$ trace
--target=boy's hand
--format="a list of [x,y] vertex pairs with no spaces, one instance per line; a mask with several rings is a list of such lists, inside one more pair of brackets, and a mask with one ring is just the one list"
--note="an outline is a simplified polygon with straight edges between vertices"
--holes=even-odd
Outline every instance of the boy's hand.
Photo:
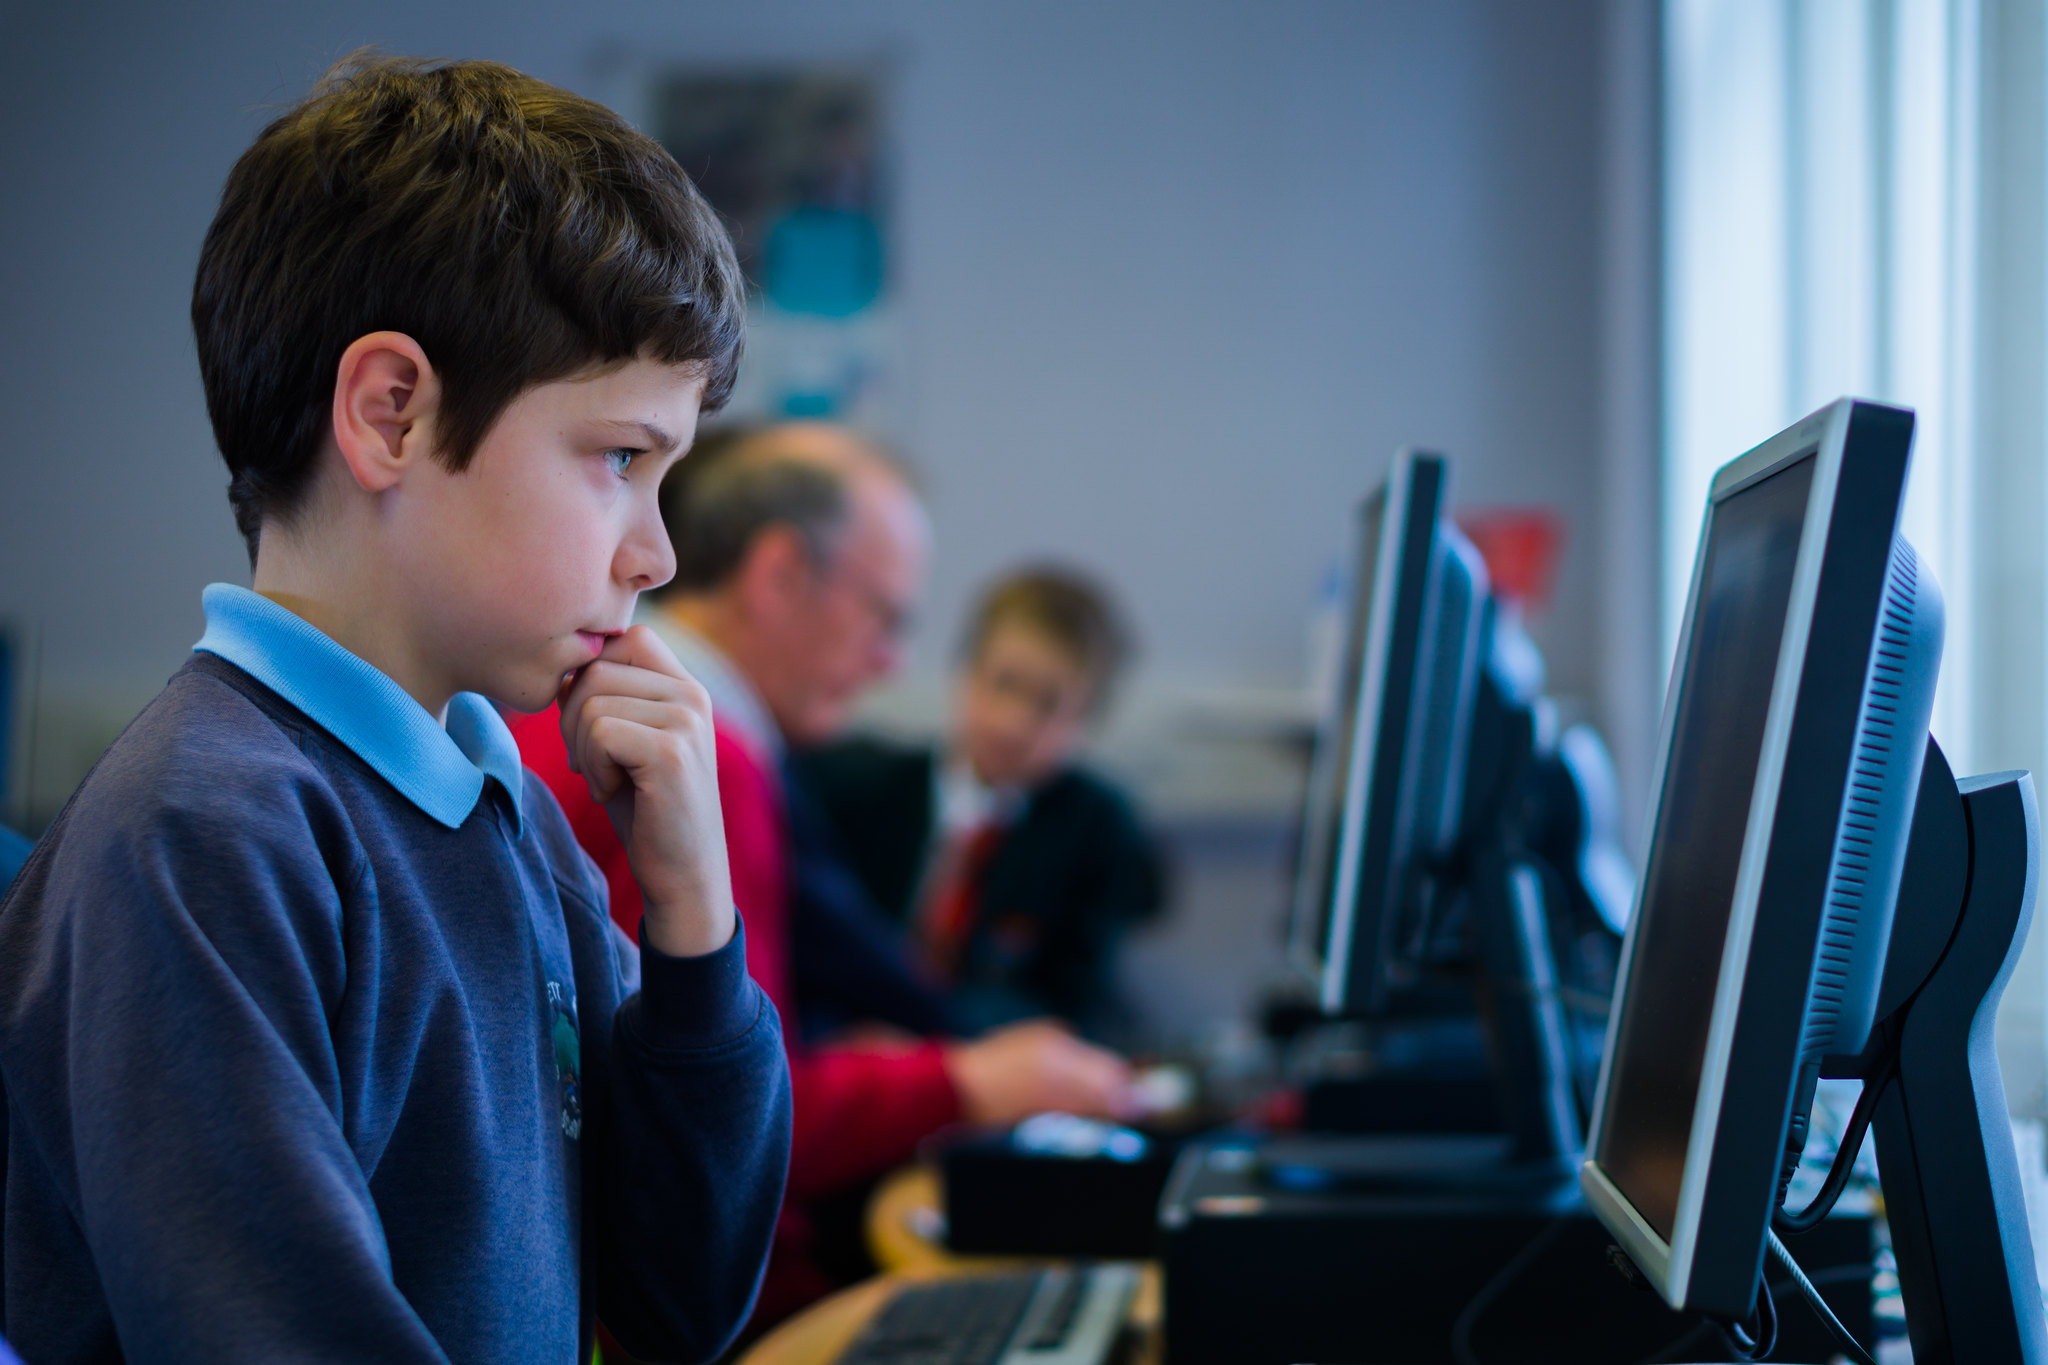
[[735,915],[717,782],[712,712],[708,695],[648,627],[638,625],[607,641],[598,657],[569,678],[560,701],[563,733],[572,770],[585,777],[593,798],[605,807],[626,850],[644,899],[643,937],[652,948],[672,956],[700,956],[724,946],[734,934]]

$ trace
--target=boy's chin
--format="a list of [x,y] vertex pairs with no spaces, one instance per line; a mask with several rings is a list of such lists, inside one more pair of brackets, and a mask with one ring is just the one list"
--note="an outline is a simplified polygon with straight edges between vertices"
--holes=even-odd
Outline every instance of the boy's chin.
[[539,674],[535,676],[504,680],[499,691],[492,695],[492,700],[515,711],[525,714],[534,714],[545,710],[558,701],[569,679],[573,674],[548,675]]

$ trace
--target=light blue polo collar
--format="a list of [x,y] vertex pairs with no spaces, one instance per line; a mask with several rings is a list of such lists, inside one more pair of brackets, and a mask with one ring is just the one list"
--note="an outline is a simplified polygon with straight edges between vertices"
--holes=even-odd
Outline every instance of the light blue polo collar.
[[521,814],[523,770],[516,742],[491,702],[476,693],[459,693],[449,702],[445,729],[392,679],[289,610],[246,588],[215,582],[201,593],[207,628],[194,649],[209,652],[244,670],[288,701],[351,750],[432,819],[452,829],[463,824],[483,794],[486,777],[496,778],[510,797],[516,826]]

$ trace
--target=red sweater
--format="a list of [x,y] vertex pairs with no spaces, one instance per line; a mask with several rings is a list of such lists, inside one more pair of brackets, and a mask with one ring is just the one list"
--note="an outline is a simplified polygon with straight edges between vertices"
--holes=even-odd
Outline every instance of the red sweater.
[[[778,1008],[783,1020],[793,1087],[794,1129],[788,1192],[792,1200],[805,1200],[873,1177],[908,1161],[922,1138],[960,1117],[959,1099],[944,1069],[941,1046],[933,1041],[903,1051],[831,1046],[807,1048],[801,1043],[789,972],[789,840],[779,776],[760,762],[737,736],[721,723],[716,728],[718,783],[736,905],[745,919],[749,971]],[[570,772],[557,711],[519,719],[512,728],[525,761],[561,802],[577,839],[597,863],[609,883],[612,916],[630,934],[637,933],[643,905],[627,857],[604,809],[592,800],[583,778]]]

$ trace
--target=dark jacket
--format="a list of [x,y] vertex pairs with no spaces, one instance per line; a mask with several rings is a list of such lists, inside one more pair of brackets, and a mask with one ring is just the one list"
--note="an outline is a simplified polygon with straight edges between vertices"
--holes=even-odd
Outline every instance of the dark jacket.
[[[1127,799],[1104,780],[1078,768],[1067,768],[1033,791],[987,863],[978,889],[976,914],[957,970],[955,1010],[982,1028],[1036,1015],[1056,1015],[1097,1036],[1122,1022],[1114,977],[1115,952],[1126,929],[1156,913],[1163,901],[1163,875],[1157,852]],[[792,766],[841,837],[841,853],[885,913],[907,933],[932,849],[935,752],[857,737],[799,755]]]
[[792,765],[783,777],[790,837],[790,971],[805,1039],[816,1042],[852,1025],[870,1022],[889,1024],[919,1036],[973,1033],[974,1025],[957,1010],[944,981],[909,955],[898,915],[877,905],[867,882],[851,865],[833,815],[813,796],[803,772]]

